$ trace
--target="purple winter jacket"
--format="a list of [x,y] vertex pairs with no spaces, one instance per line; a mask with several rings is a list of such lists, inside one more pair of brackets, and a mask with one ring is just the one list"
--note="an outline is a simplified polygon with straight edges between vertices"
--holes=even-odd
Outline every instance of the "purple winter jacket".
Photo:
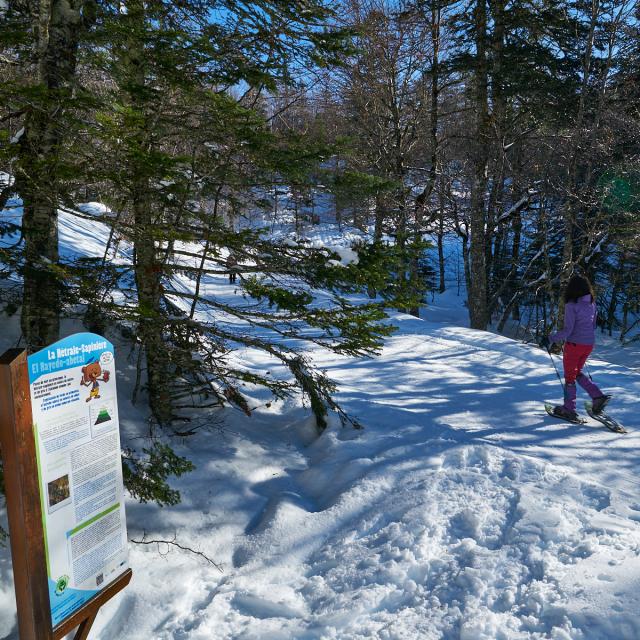
[[549,336],[550,342],[559,342],[563,340],[579,344],[592,345],[595,343],[595,331],[597,314],[596,305],[591,299],[591,295],[588,294],[578,299],[575,303],[570,302],[565,305],[564,328],[556,333]]

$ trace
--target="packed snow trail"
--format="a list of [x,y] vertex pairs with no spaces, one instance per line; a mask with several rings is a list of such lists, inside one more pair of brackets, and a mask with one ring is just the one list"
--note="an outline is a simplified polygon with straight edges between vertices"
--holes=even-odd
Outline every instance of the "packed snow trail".
[[280,404],[262,412],[254,421],[237,418],[227,429],[186,443],[200,470],[182,482],[184,502],[178,509],[159,513],[144,506],[130,506],[131,522],[170,534],[175,530],[225,566],[225,575],[174,552],[162,559],[154,549],[133,548],[134,586],[99,618],[97,639],[310,639],[408,638],[483,640],[543,639],[637,639],[640,635],[640,504],[637,475],[640,438],[634,404],[623,401],[640,393],[640,375],[620,367],[593,360],[592,374],[615,398],[609,408],[632,428],[627,436],[617,436],[596,423],[581,427],[555,422],[544,414],[541,400],[557,398],[560,388],[544,352],[495,335],[398,316],[393,319],[400,329],[377,359],[328,358],[322,363],[340,384],[339,400],[366,425],[361,433],[335,424],[313,442],[310,425],[298,408]]

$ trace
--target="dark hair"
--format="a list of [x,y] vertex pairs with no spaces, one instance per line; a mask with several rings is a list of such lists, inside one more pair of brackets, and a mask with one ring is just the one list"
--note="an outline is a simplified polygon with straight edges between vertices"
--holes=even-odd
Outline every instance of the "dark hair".
[[570,278],[564,293],[565,302],[577,302],[580,297],[587,295],[591,295],[591,301],[594,302],[595,298],[594,292],[591,284],[584,276],[575,275]]

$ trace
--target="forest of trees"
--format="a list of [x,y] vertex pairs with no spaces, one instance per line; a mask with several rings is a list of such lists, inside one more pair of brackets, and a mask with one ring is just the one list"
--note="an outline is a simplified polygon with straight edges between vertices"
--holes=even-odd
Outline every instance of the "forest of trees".
[[[167,433],[189,435],[193,410],[231,404],[250,414],[241,384],[265,385],[279,398],[300,390],[308,400],[321,429],[335,405],[332,383],[305,354],[305,343],[351,355],[374,354],[392,329],[384,321],[385,305],[417,315],[429,289],[447,289],[445,240],[457,242],[471,327],[503,331],[514,321],[528,327],[534,340],[554,324],[563,310],[558,292],[573,272],[586,273],[597,285],[601,327],[625,341],[635,338],[640,321],[640,2],[604,0],[341,1],[129,0],[0,0],[0,208],[7,214],[0,219],[0,295],[5,315],[19,315],[23,344],[31,353],[60,338],[61,319],[74,319],[97,333],[116,332],[130,342],[138,376],[134,394],[148,402],[154,425]],[[329,197],[337,223],[360,229],[368,240],[356,246],[360,260],[344,267],[327,249],[287,241],[241,221],[257,212],[276,217],[281,189],[299,201],[301,216],[313,220],[314,202]],[[125,451],[125,477],[134,496],[164,504],[177,500],[164,480],[189,469],[189,463],[152,438],[147,448]],[[107,224],[111,235],[102,257],[70,260],[58,252],[59,212]],[[241,346],[260,349],[288,368],[288,380],[239,366],[229,354]],[[208,295],[203,281],[211,273],[229,273],[229,254],[240,277],[237,304]],[[129,261],[113,259],[121,242],[133,247]],[[82,208],[86,201],[106,205],[102,215]],[[183,276],[196,283],[194,291],[178,285]]]

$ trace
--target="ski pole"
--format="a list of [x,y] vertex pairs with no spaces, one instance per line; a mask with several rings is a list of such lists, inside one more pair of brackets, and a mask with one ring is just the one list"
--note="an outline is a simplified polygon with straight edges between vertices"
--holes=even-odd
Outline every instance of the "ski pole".
[[559,380],[563,390],[563,395],[566,391],[565,386],[559,373],[558,369],[550,351],[548,347],[547,346],[546,350],[550,358],[557,376]]
[[585,368],[588,376],[591,381],[593,381],[593,379],[592,377],[588,366],[586,362],[585,364]]

